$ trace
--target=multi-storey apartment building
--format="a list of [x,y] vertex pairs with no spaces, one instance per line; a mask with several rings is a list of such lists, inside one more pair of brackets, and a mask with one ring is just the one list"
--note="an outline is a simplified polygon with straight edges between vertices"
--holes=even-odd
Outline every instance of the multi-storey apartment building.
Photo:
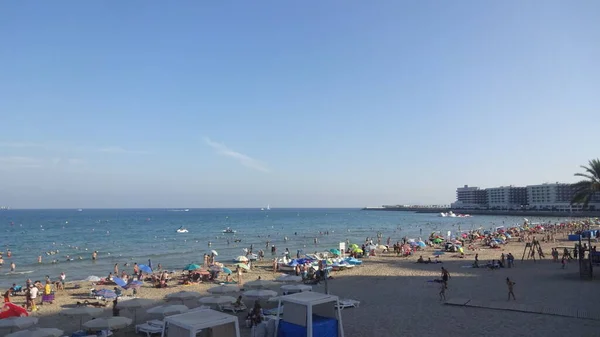
[[526,187],[502,186],[503,187],[488,188],[486,189],[487,193],[487,204],[490,209],[522,209],[528,204],[527,189]]
[[457,198],[456,202],[452,203],[451,207],[457,209],[487,209],[487,191],[479,188],[480,187],[469,187],[468,185],[464,185],[464,187],[457,188],[456,194]]

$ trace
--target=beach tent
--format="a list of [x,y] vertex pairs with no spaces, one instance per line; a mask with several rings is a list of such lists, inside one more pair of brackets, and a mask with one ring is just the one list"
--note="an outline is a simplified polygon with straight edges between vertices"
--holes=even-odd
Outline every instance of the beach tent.
[[[289,336],[316,337],[320,336],[337,337],[344,337],[340,302],[337,296],[310,291],[296,293],[291,295],[279,296],[279,302],[277,311],[278,315],[282,312],[283,314],[276,327],[275,336]],[[285,310],[281,309],[285,306]]]
[[199,332],[209,331],[207,336],[232,337],[240,337],[240,331],[237,317],[210,309],[204,309],[182,314],[166,317],[164,321],[164,325],[162,337],[193,337],[197,336]]

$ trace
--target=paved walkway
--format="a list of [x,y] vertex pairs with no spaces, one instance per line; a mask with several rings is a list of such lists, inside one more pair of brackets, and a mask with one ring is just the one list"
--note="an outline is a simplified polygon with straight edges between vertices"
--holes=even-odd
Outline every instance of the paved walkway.
[[537,305],[532,305],[522,304],[516,301],[494,302],[475,299],[453,298],[445,302],[446,305],[471,307],[521,312],[569,317],[575,318],[595,320],[600,320],[600,312],[596,311],[592,312],[585,310],[574,308],[568,308],[564,307],[558,308],[553,308]]

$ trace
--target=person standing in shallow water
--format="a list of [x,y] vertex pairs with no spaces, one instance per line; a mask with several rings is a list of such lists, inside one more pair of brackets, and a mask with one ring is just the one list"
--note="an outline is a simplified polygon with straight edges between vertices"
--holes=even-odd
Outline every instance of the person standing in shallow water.
[[516,300],[514,293],[514,288],[515,282],[511,281],[507,276],[506,281],[508,288],[508,298],[509,302],[512,294],[512,296],[513,300],[517,301]]

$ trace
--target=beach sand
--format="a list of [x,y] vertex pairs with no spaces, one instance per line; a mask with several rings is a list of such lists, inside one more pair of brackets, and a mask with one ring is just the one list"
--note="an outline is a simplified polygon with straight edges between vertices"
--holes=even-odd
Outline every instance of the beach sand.
[[[360,308],[345,309],[342,316],[345,335],[350,337],[369,336],[518,336],[598,336],[600,332],[600,320],[581,319],[539,314],[444,305],[439,296],[440,284],[426,281],[440,278],[442,265],[451,273],[446,296],[448,300],[455,298],[475,299],[483,301],[507,301],[506,276],[515,282],[516,302],[527,305],[543,305],[549,308],[572,308],[600,313],[598,290],[600,281],[579,281],[577,262],[571,262],[564,271],[558,263],[552,263],[550,256],[550,247],[573,246],[572,242],[541,243],[547,259],[536,262],[529,260],[521,261],[525,243],[511,242],[499,249],[482,248],[474,252],[467,252],[464,260],[449,252],[439,257],[443,264],[419,264],[415,263],[419,254],[432,258],[433,249],[428,248],[414,257],[405,258],[387,254],[365,258],[362,266],[349,270],[332,273],[333,279],[329,280],[329,290],[331,294],[360,301]],[[79,296],[87,293],[92,285],[80,281],[81,289],[70,289],[59,291],[53,304],[40,306],[40,310],[32,315],[40,318],[39,327],[57,327],[69,334],[78,329],[80,320],[57,315],[62,309],[73,306],[78,301],[84,301]],[[164,302],[165,295],[182,290],[204,292],[215,284],[186,285],[161,289],[142,287],[137,296],[156,300],[158,305]],[[515,257],[515,268],[492,270],[485,268],[476,269],[462,267],[472,265],[475,253],[479,254],[480,264],[499,257],[503,253],[511,252]],[[281,274],[271,272],[270,263],[261,263],[244,275],[245,283],[258,278],[273,279]],[[250,330],[244,327],[245,314],[238,314],[242,336],[250,336]],[[137,322],[160,317],[147,315],[144,309],[138,309]],[[135,336],[133,326],[118,332],[114,336]],[[24,303],[24,296],[15,296],[12,301],[18,304]],[[196,299],[184,302],[191,307],[200,306]],[[123,309],[120,316],[133,317],[133,312]],[[313,286],[313,291],[324,292],[324,284]],[[111,303],[107,302],[106,316],[112,315]],[[113,289],[114,285],[96,288]],[[0,335],[5,335],[8,330],[0,330]],[[248,307],[252,305],[251,300],[245,300]]]

